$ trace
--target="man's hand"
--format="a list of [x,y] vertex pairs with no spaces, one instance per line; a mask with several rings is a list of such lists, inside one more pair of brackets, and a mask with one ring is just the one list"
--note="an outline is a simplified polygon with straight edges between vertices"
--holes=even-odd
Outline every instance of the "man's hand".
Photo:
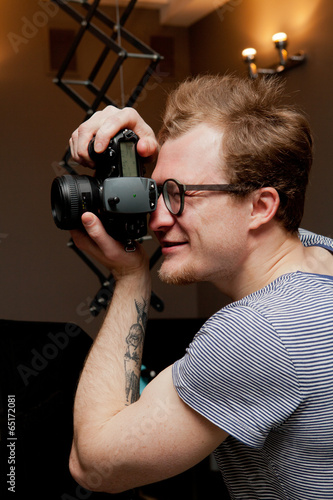
[[73,133],[69,141],[72,156],[75,161],[88,167],[93,168],[94,164],[90,158],[88,152],[88,145],[92,138],[95,137],[94,149],[98,153],[105,151],[111,138],[115,136],[119,131],[125,128],[131,129],[137,134],[140,139],[137,145],[137,150],[139,155],[145,158],[155,159],[157,155],[158,145],[153,131],[148,125],[133,108],[129,108],[119,109],[113,106],[108,106],[101,111],[94,113],[90,119],[82,123]]
[[[82,123],[73,133],[69,142],[73,159],[79,163],[92,168],[94,167],[94,162],[89,158],[88,147],[90,140],[95,136],[94,148],[97,153],[103,152],[107,147],[111,138],[115,136],[119,131],[125,128],[133,130],[140,137],[137,147],[138,155],[153,160],[157,157],[158,145],[153,131],[133,108],[119,109],[113,106],[108,106],[101,111],[94,113],[90,119]],[[116,241],[107,234],[100,220],[94,214],[86,212],[82,216],[82,220],[86,233],[75,230],[71,232],[74,242],[78,248],[90,254],[110,270],[116,280],[121,277],[148,269],[148,260],[141,246],[137,244],[137,252],[125,253],[123,244]]]
[[137,274],[148,272],[149,264],[148,258],[141,245],[137,244],[137,248],[135,252],[125,252],[123,244],[115,240],[107,234],[100,219],[94,214],[86,211],[82,216],[82,220],[86,233],[79,230],[75,230],[71,231],[71,235],[76,246],[89,254],[101,263],[112,272],[114,279],[118,280],[124,277],[129,276],[133,277]]

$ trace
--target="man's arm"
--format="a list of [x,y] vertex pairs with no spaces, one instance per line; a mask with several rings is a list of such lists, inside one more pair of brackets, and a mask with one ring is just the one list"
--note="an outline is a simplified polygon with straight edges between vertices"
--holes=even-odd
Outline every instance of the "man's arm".
[[85,227],[93,240],[74,232],[74,239],[83,238],[87,245],[93,247],[96,254],[101,251],[108,256],[109,267],[115,272],[116,282],[113,298],[103,325],[91,349],[79,382],[74,407],[74,436],[70,464],[71,473],[78,482],[87,489],[114,493],[167,478],[182,472],[199,462],[218,446],[227,437],[225,433],[189,407],[180,399],[173,385],[170,367],[157,376],[145,389],[138,400],[138,392],[144,332],[150,295],[150,278],[147,264],[140,249],[130,255],[123,251],[123,247],[108,236],[98,218],[86,213],[83,217],[84,222],[92,219],[92,224]]
[[[87,232],[73,231],[72,236],[77,246],[95,258],[110,270],[116,282],[114,294],[103,325],[93,345],[85,364],[78,386],[74,407],[74,436],[70,461],[70,470],[75,479],[89,490],[116,492],[127,490],[133,487],[161,480],[177,474],[198,463],[222,442],[226,434],[188,406],[180,399],[173,385],[170,367],[157,376],[145,389],[138,400],[139,382],[144,333],[150,299],[150,280],[148,258],[139,244],[135,252],[129,253],[125,252],[122,244],[112,239],[105,231],[99,219],[92,214],[84,213],[81,219]],[[106,148],[110,138],[123,128],[130,128],[139,136],[138,151],[141,156],[155,158],[157,151],[157,144],[153,131],[132,108],[120,110],[110,106],[96,113],[73,133],[70,142],[73,159],[92,167],[87,148],[90,139],[95,135],[95,148],[100,144],[100,151]]]

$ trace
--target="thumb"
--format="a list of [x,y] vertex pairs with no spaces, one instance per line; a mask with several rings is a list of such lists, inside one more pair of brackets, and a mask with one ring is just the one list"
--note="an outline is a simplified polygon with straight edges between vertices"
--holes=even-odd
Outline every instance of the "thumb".
[[119,243],[114,240],[106,231],[100,219],[94,214],[90,212],[84,212],[81,217],[82,223],[87,233],[92,240],[100,247],[102,251],[106,251],[110,245],[110,243],[114,244]]
[[86,212],[81,216],[82,223],[86,232],[85,238],[82,238],[80,248],[83,250],[88,252],[91,256],[95,258],[106,267],[111,270],[114,262],[120,259],[125,252],[122,244],[111,237],[106,231],[101,221],[97,216],[90,212]]
[[83,224],[87,231],[89,228],[93,228],[93,227],[96,223],[96,219],[100,220],[92,213],[90,212],[84,212],[82,215],[81,219]]

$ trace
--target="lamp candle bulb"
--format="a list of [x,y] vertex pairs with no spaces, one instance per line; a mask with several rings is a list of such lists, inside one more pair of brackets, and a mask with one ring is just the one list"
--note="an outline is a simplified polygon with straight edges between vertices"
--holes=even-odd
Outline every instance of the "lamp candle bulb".
[[250,61],[254,60],[255,56],[257,52],[256,49],[252,48],[247,48],[242,51],[242,56],[245,62],[246,61]]
[[272,36],[272,40],[274,43],[279,42],[286,42],[287,40],[287,34],[283,32],[278,32],[280,33],[276,33]]

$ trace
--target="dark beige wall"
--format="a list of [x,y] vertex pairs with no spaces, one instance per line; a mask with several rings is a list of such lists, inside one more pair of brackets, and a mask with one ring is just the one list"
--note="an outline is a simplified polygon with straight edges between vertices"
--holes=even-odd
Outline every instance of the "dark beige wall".
[[[293,100],[305,110],[312,126],[315,140],[315,157],[302,226],[310,230],[332,236],[333,232],[333,155],[332,151],[333,135],[332,131],[333,111],[332,85],[333,81],[332,51],[333,35],[332,31],[333,19],[333,1],[327,0],[231,0],[227,5],[223,6],[190,28],[190,44],[191,70],[193,74],[206,72],[217,73],[233,72],[246,75],[246,68],[241,58],[241,51],[246,47],[256,47],[258,66],[264,67],[275,62],[277,57],[271,37],[275,32],[284,31],[289,35],[289,52],[294,53],[301,49],[306,50],[308,59],[306,64],[285,74],[286,90]],[[200,284],[198,298],[199,316],[206,316],[216,309],[224,299],[210,285]]]
[[[78,24],[73,22],[68,15],[59,10],[46,14],[39,1],[15,0],[8,2],[1,0],[0,33],[0,60],[1,158],[0,232],[1,286],[0,317],[7,319],[41,321],[73,321],[92,334],[97,331],[103,314],[94,320],[88,313],[88,305],[101,285],[96,277],[67,246],[68,234],[57,229],[53,222],[50,207],[50,186],[54,177],[62,172],[56,166],[66,150],[70,134],[84,118],[85,112],[51,81],[54,75],[49,71],[48,42],[49,27],[78,29]],[[126,26],[134,35],[149,45],[151,35],[166,35],[175,37],[176,55],[174,77],[159,73],[149,81],[137,102],[137,108],[151,125],[157,130],[166,92],[177,81],[182,79],[189,73],[188,40],[188,30],[183,28],[159,27],[158,13],[150,10],[134,10],[131,15]],[[195,316],[196,288],[174,290],[159,282],[154,271],[154,290],[165,302],[165,311],[162,316],[153,311],[152,316],[164,317]],[[74,76],[84,79],[102,50],[102,46],[91,36],[86,36],[78,52],[78,74]],[[137,61],[126,61],[124,68],[125,94],[135,87],[144,69]],[[120,100],[116,84],[112,90],[111,97]],[[156,242],[149,245],[149,254],[153,253],[157,247]],[[114,11],[109,10],[110,16],[115,19]],[[27,22],[34,23],[35,29]]]
[[[0,0],[1,7],[0,30],[1,182],[0,215],[1,289],[0,317],[8,319],[51,321],[74,321],[92,334],[97,331],[103,315],[93,320],[87,312],[87,305],[99,288],[99,282],[89,269],[67,247],[68,235],[57,229],[53,223],[50,211],[49,191],[52,180],[60,171],[55,167],[65,151],[70,133],[83,119],[84,113],[68,96],[53,84],[48,62],[48,28],[53,27],[77,27],[63,11],[48,16],[44,25],[42,16],[36,14],[42,10],[39,0]],[[159,26],[157,12],[139,9],[131,14],[127,28],[148,44],[150,35],[164,34],[174,36],[176,44],[176,73],[174,77],[159,75],[149,82],[137,103],[137,109],[156,131],[159,126],[160,114],[167,90],[190,73],[235,71],[240,74],[247,73],[239,55],[243,47],[253,45],[258,49],[258,65],[269,63],[276,57],[270,38],[275,31],[285,30],[289,34],[291,52],[304,48],[308,54],[308,64],[287,74],[287,89],[305,109],[313,126],[316,142],[316,156],[303,225],[312,230],[332,235],[332,123],[332,67],[331,62],[333,3],[329,0],[232,0],[227,7],[222,7],[188,29]],[[159,282],[154,271],[154,291],[165,300],[165,312],[161,314],[152,311],[152,317],[199,317],[207,315],[219,308],[225,299],[211,287],[203,284],[184,288],[167,287]],[[85,75],[85,70],[100,50],[91,37],[85,44],[78,57],[80,77]],[[136,84],[138,75],[135,69],[126,69],[126,91]],[[27,20],[40,22],[41,26],[27,37],[22,33]],[[7,37],[11,32],[26,39],[15,50]],[[157,246],[153,241],[148,248],[151,255]]]

